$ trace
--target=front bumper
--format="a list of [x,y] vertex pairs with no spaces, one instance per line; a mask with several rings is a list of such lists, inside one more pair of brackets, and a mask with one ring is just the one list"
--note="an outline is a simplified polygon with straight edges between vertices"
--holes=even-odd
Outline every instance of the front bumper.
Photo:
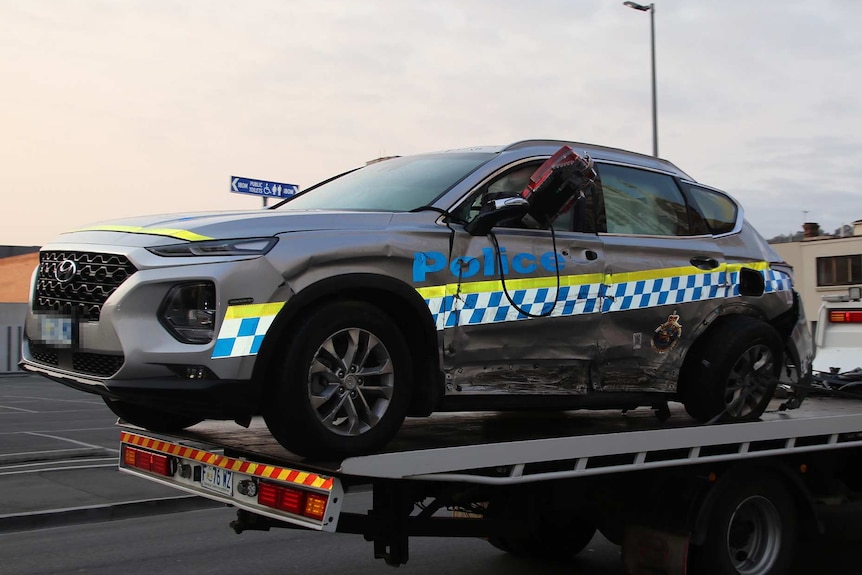
[[[159,310],[174,285],[210,281],[216,288],[216,313],[214,333],[218,334],[229,305],[236,301],[265,302],[286,300],[284,280],[266,257],[190,258],[164,258],[135,245],[122,250],[110,245],[62,243],[42,248],[48,251],[120,254],[134,264],[135,271],[117,286],[103,302],[97,316],[73,317],[74,342],[64,347],[44,341],[43,314],[56,312],[30,309],[25,320],[25,338],[22,351],[22,368],[73,388],[111,398],[160,408],[170,404],[171,410],[192,413],[208,418],[232,418],[254,414],[260,406],[260,391],[252,376],[257,356],[250,353],[233,357],[214,357],[215,337],[209,344],[191,344],[178,341],[159,320]],[[34,273],[33,293],[37,295],[38,274]],[[201,376],[187,375],[188,371],[201,371]],[[81,290],[89,288],[82,279]]]
[[261,403],[261,389],[250,380],[190,379],[180,377],[114,380],[95,380],[76,375],[63,375],[39,365],[22,360],[20,367],[27,372],[38,374],[74,389],[111,399],[124,401],[157,409],[169,404],[172,412],[194,415],[206,419],[243,419],[257,414]]

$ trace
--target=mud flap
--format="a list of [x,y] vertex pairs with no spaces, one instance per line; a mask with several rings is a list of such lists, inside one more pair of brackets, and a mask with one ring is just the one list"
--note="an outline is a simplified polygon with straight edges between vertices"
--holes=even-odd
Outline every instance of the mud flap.
[[689,536],[674,534],[642,526],[626,526],[622,550],[623,561],[626,575],[686,575],[689,540]]

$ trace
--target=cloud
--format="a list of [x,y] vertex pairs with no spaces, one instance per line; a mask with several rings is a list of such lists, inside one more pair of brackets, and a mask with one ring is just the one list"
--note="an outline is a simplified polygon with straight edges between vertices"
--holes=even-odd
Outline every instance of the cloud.
[[[377,156],[541,138],[572,139],[649,153],[651,146],[649,15],[622,7],[621,2],[519,1],[442,0],[432,3],[330,0],[182,1],[12,0],[0,5],[0,82],[7,87],[0,113],[0,155],[4,160],[4,206],[9,214],[0,243],[42,244],[61,230],[99,220],[150,212],[257,207],[258,199],[228,193],[229,175],[244,175],[307,185]],[[857,103],[862,38],[854,25],[862,16],[862,4],[850,1],[813,2],[767,0],[733,5],[702,1],[658,0],[656,18],[660,153],[706,184],[727,190],[742,201],[750,221],[768,237],[798,229],[804,209],[827,230],[862,216],[855,194],[860,174],[856,167],[862,123]]]

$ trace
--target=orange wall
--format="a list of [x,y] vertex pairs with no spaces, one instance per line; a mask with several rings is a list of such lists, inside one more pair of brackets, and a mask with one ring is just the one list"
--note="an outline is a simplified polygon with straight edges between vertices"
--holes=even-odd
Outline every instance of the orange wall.
[[39,253],[30,253],[0,259],[0,303],[17,302],[28,302],[31,275],[38,263]]

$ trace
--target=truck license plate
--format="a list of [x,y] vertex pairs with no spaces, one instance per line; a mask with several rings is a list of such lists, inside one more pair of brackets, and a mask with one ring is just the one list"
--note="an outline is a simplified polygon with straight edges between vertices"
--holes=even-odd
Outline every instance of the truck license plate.
[[232,471],[218,467],[202,465],[201,482],[202,487],[226,495],[232,495]]

